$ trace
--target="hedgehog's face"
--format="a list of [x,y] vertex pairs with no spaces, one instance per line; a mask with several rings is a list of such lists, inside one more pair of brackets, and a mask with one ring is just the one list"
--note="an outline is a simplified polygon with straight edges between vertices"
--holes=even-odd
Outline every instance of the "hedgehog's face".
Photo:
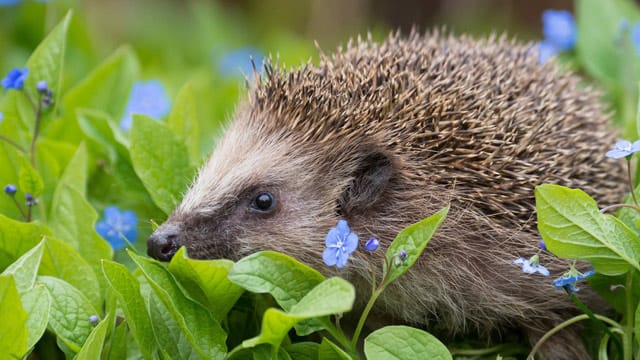
[[180,246],[185,246],[190,257],[203,259],[228,258],[235,260],[256,251],[270,249],[290,254],[301,260],[313,264],[321,261],[325,235],[341,216],[351,220],[345,212],[374,205],[390,177],[390,163],[385,157],[379,155],[360,157],[350,150],[331,149],[334,153],[304,150],[289,137],[273,135],[267,138],[243,127],[236,122],[226,133],[186,194],[182,202],[167,221],[155,231],[148,241],[148,254],[156,258],[167,262]]

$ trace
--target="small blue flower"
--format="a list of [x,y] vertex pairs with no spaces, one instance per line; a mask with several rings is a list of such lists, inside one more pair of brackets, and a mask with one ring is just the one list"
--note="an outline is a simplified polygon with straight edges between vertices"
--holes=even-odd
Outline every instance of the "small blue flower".
[[125,211],[120,211],[120,209],[114,206],[110,206],[104,209],[104,220],[100,221],[96,224],[96,230],[103,238],[109,242],[114,250],[118,250],[123,248],[127,245],[123,237],[127,239],[129,242],[134,243],[137,236],[137,228],[136,228],[138,220],[134,212],[129,210]]
[[20,0],[0,0],[0,7],[5,7],[12,6],[16,5],[20,3]]
[[137,82],[133,85],[125,113],[120,122],[120,128],[125,131],[130,130],[133,120],[133,114],[142,114],[158,120],[166,116],[170,110],[171,104],[164,87],[160,81],[156,80],[151,80],[144,82]]
[[46,81],[42,80],[37,82],[36,87],[37,91],[41,93],[46,93],[48,89],[48,85]]
[[638,22],[631,28],[630,35],[630,40],[636,51],[636,54],[640,55],[640,22]]
[[326,236],[325,241],[326,248],[323,253],[323,260],[326,265],[331,266],[336,266],[339,268],[343,268],[346,264],[350,254],[358,248],[358,236],[350,230],[348,223],[344,220],[339,220],[337,226],[331,229]]
[[575,23],[573,15],[569,12],[564,10],[545,10],[542,16],[543,28],[543,32],[545,39],[555,46],[558,51],[564,51],[571,50],[575,45],[577,37],[577,27]]
[[554,44],[547,40],[542,40],[538,45],[538,60],[540,64],[543,64],[556,55],[560,52],[555,46]]
[[571,269],[560,277],[556,279],[554,279],[552,283],[555,288],[560,289],[564,288],[570,292],[576,292],[580,290],[575,286],[576,282],[582,280],[595,274],[595,270],[590,270],[584,273],[580,273],[578,270],[573,267]]
[[365,249],[368,251],[372,252],[378,249],[380,244],[378,240],[375,237],[371,237],[365,244]]
[[10,70],[8,74],[2,81],[2,85],[6,90],[10,89],[14,89],[18,90],[22,89],[27,76],[30,71],[26,68],[23,69],[15,68]]
[[539,263],[539,256],[536,254],[529,259],[525,259],[524,256],[512,261],[513,264],[521,265],[524,273],[530,274],[539,273],[544,276],[549,276],[550,274],[548,269]]
[[4,189],[5,193],[11,196],[15,195],[16,191],[17,193],[17,188],[16,186],[12,184],[7,184]]
[[262,67],[264,57],[259,50],[250,47],[246,47],[227,52],[217,63],[219,72],[224,75],[229,77],[234,76],[247,76],[253,74],[253,66],[251,62],[252,58],[258,72]]
[[548,250],[544,241],[544,240],[541,239],[538,244],[540,249],[544,251],[548,251]]
[[640,140],[636,141],[632,143],[626,140],[620,140],[615,144],[613,149],[604,154],[605,156],[611,158],[618,159],[629,156],[636,152],[640,151]]

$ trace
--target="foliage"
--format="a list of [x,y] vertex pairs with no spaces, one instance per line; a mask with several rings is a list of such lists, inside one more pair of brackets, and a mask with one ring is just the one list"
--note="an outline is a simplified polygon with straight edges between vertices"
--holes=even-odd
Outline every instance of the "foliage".
[[[318,271],[284,254],[267,251],[255,253],[238,261],[190,259],[182,248],[167,265],[139,255],[153,226],[136,226],[139,221],[161,222],[173,210],[211,146],[211,134],[219,130],[221,120],[239,96],[238,76],[233,72],[249,53],[260,59],[259,49],[243,49],[215,55],[221,60],[217,68],[193,70],[193,81],[185,81],[183,69],[176,71],[176,79],[146,80],[140,54],[129,46],[119,47],[100,61],[93,61],[83,22],[63,5],[24,3],[19,21],[41,22],[45,14],[58,14],[59,20],[25,61],[17,64],[2,83],[5,90],[0,99],[0,185],[8,184],[0,202],[0,353],[24,359],[34,352],[43,359],[58,351],[79,359],[231,358],[324,359],[453,358],[446,346],[428,332],[405,326],[386,326],[360,339],[369,310],[389,284],[407,272],[417,260],[448,213],[448,207],[403,230],[386,250],[373,238],[365,244],[367,251],[386,251],[383,269],[351,338],[339,327],[339,320],[356,302],[354,285],[338,277],[326,278]],[[635,194],[624,204],[602,209],[583,191],[545,183],[536,189],[538,225],[548,251],[562,258],[590,261],[597,275],[578,272],[571,261],[568,272],[553,282],[575,300],[576,283],[586,278],[599,289],[621,288],[622,297],[603,294],[620,313],[613,319],[589,312],[559,326],[590,318],[606,330],[599,351],[626,360],[637,354],[640,331],[638,272],[640,268],[640,209]],[[617,114],[616,120],[628,138],[637,138],[640,132],[637,86],[640,76],[635,30],[623,24],[640,21],[640,11],[629,1],[576,0],[577,36],[565,33],[570,45],[554,45],[553,54],[564,51],[559,60],[581,69],[604,88]],[[347,266],[355,235],[344,222],[327,237],[329,265]],[[526,272],[550,275],[537,256],[514,260]],[[631,164],[637,143],[618,143],[611,154]],[[296,59],[308,56],[309,52],[292,41],[290,56]],[[202,16],[212,10],[199,2],[190,10]],[[559,32],[544,27],[547,43]],[[604,212],[619,209],[615,217]],[[565,12],[562,21],[574,20]],[[553,330],[534,347],[532,354]]]

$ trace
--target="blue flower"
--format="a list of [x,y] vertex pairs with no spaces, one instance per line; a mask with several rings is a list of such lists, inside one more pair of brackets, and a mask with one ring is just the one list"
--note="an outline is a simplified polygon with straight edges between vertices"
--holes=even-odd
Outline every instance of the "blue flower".
[[13,6],[18,4],[19,2],[20,4],[20,0],[0,0],[0,6]]
[[563,10],[545,10],[542,16],[544,39],[550,42],[560,51],[564,51],[571,50],[575,45],[577,37],[577,28],[573,16],[570,12]]
[[630,36],[631,42],[633,45],[635,49],[637,54],[640,55],[640,22],[634,25],[631,29]]
[[325,241],[326,248],[323,253],[323,260],[326,265],[331,266],[335,265],[339,268],[343,268],[346,264],[350,254],[358,248],[358,236],[350,230],[348,223],[344,220],[339,220],[337,226],[331,229],[326,236]]
[[264,57],[259,50],[249,47],[245,47],[228,52],[219,60],[217,64],[219,72],[224,75],[229,77],[234,76],[253,75],[253,66],[251,62],[252,58],[258,72],[261,69]]
[[571,292],[576,292],[580,290],[575,285],[577,281],[582,280],[595,274],[595,270],[590,270],[584,273],[581,273],[576,269],[572,267],[571,269],[560,277],[556,279],[554,279],[552,283],[555,288],[560,289],[565,289]]
[[536,254],[529,259],[525,259],[524,256],[512,261],[513,264],[522,265],[522,272],[529,274],[539,273],[544,276],[549,276],[550,274],[548,269],[539,263],[539,256]]
[[121,129],[125,131],[130,130],[133,119],[133,114],[141,114],[149,116],[157,120],[162,118],[168,114],[170,110],[170,101],[164,87],[160,81],[156,80],[151,80],[144,82],[137,82],[133,85],[125,113],[121,120],[120,125]]
[[375,237],[371,237],[365,244],[365,249],[368,251],[372,252],[378,249],[380,244],[378,240]]
[[538,60],[540,64],[542,64],[546,62],[551,58],[558,54],[559,50],[550,41],[544,40],[545,41],[541,41],[538,45]]
[[11,196],[15,195],[16,191],[17,193],[17,188],[16,186],[12,184],[7,184],[4,189],[5,193]]
[[629,156],[636,152],[640,151],[640,140],[636,141],[632,143],[626,140],[620,140],[615,144],[613,149],[604,154],[605,156],[611,158],[618,159]]
[[2,86],[7,90],[12,88],[18,90],[22,89],[27,76],[30,71],[26,68],[23,69],[15,68],[10,70],[8,74],[2,81]]
[[545,240],[540,240],[538,246],[539,244],[539,248],[544,251],[548,251],[548,250],[544,241]]
[[96,230],[103,238],[109,242],[114,250],[118,250],[124,248],[126,243],[123,237],[127,239],[131,243],[135,242],[137,235],[137,228],[136,228],[138,220],[134,212],[129,210],[125,211],[120,211],[116,206],[111,206],[104,209],[104,219],[96,224]]

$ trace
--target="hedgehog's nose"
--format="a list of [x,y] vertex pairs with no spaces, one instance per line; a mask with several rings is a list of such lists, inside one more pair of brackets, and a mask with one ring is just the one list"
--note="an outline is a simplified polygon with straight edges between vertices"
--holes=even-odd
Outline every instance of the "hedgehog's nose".
[[164,224],[157,229],[147,240],[147,252],[149,256],[161,261],[170,261],[179,248],[178,237],[180,229],[176,225],[170,224]]

